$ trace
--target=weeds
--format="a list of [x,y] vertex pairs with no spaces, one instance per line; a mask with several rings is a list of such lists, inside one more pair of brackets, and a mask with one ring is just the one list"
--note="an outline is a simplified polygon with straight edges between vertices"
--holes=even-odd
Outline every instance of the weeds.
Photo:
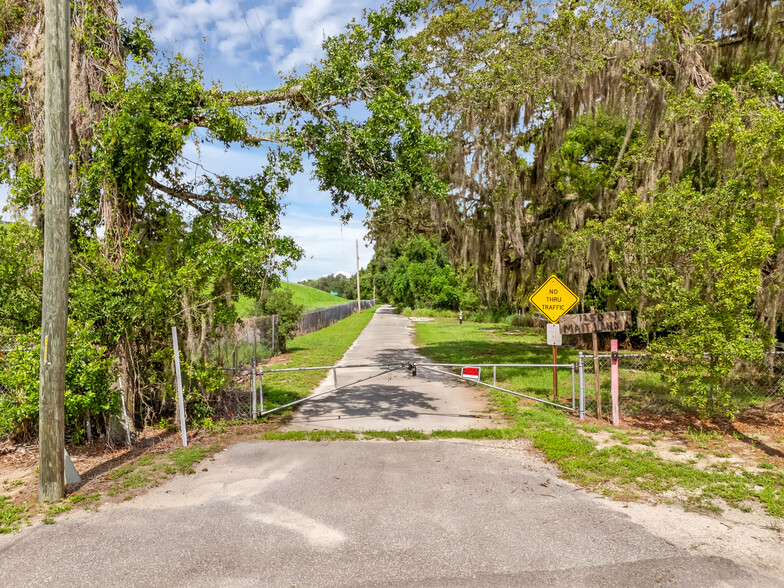
[[208,453],[215,453],[219,448],[216,444],[206,448],[196,446],[179,448],[168,455],[169,459],[176,470],[184,474],[191,474],[196,473],[192,465],[202,460],[206,457]]
[[22,522],[26,518],[24,516],[28,509],[27,505],[18,505],[13,503],[5,496],[0,495],[0,534],[4,534],[13,532],[17,530]]
[[[582,432],[599,432],[600,427],[588,424],[578,425],[559,410],[540,405],[524,406],[514,397],[493,391],[490,395],[497,408],[509,418],[510,428],[489,430],[486,434],[469,431],[443,436],[484,435],[498,437],[526,437],[551,461],[560,467],[565,478],[592,490],[601,491],[608,489],[625,496],[646,493],[658,495],[675,491],[686,492],[690,504],[709,511],[720,509],[713,501],[723,500],[736,508],[748,499],[758,500],[769,514],[778,517],[784,516],[784,473],[767,468],[759,474],[730,468],[727,461],[705,469],[696,469],[697,458],[685,461],[665,460],[649,450],[633,450],[625,445],[631,442],[629,435],[615,430],[610,436],[624,444],[598,449],[593,441]],[[516,363],[542,356],[547,350],[534,345],[509,345],[496,342],[499,329],[473,326],[458,332],[452,324],[435,322],[417,323],[417,341],[422,347],[421,351],[436,361],[452,361],[458,363],[479,362],[493,354],[493,361]],[[708,446],[726,444],[720,432],[690,428],[685,435],[689,441]],[[505,374],[499,369],[499,385],[514,389],[503,380]],[[669,449],[674,453],[685,453],[685,447],[674,446]],[[526,385],[531,388],[536,385],[529,379]],[[431,437],[441,436],[437,431]]]

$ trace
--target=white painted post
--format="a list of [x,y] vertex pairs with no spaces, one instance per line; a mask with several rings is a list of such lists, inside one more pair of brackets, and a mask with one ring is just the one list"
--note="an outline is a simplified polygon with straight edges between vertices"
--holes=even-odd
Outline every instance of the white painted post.
[[264,411],[263,398],[263,368],[261,372],[259,375],[259,408],[261,413],[265,412]]
[[612,406],[612,421],[614,426],[618,426],[620,421],[619,416],[619,385],[618,362],[618,340],[611,340],[611,384]]
[[578,357],[579,383],[579,419],[585,419],[585,384],[584,361],[584,357],[582,352],[579,352]]
[[177,333],[176,327],[172,325],[173,348],[174,352],[175,370],[178,399],[180,427],[183,447],[188,445],[185,418],[185,411],[182,387],[181,373]]

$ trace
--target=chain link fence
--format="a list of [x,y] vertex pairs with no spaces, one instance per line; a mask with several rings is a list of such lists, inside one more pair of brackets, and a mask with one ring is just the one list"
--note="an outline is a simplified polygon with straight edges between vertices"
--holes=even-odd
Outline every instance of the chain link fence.
[[[254,404],[258,401],[260,385],[259,368],[280,351],[282,344],[280,329],[280,318],[276,315],[244,319],[231,328],[222,327],[198,340],[180,333],[180,346],[184,361],[183,384],[190,419],[201,403],[205,413],[214,418],[224,418],[232,420],[251,419],[261,409]],[[312,310],[304,314],[298,324],[296,335],[303,335],[329,326],[357,312],[357,302],[344,304]],[[373,300],[360,301],[360,308],[364,310],[373,306]],[[192,368],[197,364],[203,366],[201,370]],[[216,373],[220,374],[220,378],[212,379]]]
[[[688,410],[681,397],[673,393],[657,368],[654,356],[647,354],[618,353],[619,405],[621,414],[658,414]],[[740,409],[752,407],[784,412],[784,352],[769,352],[761,362],[739,361],[721,386],[730,393],[734,404]],[[611,354],[598,354],[599,382],[599,394],[596,390],[596,375],[593,355],[584,353],[585,410],[588,415],[598,415],[596,407],[600,406],[603,418],[609,418],[611,411]]]
[[[357,311],[357,301],[349,303],[314,309],[304,313],[298,324],[297,335],[302,335],[317,331],[333,324],[349,316]],[[360,305],[361,311],[370,308],[374,305],[374,300],[360,300]]]
[[[0,370],[4,369],[5,362],[4,357],[13,349],[6,347],[0,347]],[[0,383],[0,395],[4,395],[10,393],[10,390],[5,387],[1,380]]]

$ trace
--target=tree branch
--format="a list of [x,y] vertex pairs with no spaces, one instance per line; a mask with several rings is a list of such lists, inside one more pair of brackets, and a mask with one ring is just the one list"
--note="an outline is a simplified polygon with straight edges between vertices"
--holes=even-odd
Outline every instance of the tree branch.
[[195,202],[196,201],[208,202],[215,204],[226,204],[227,202],[211,196],[197,194],[186,190],[174,188],[162,184],[153,178],[148,176],[148,184],[154,188],[187,204],[197,210],[201,213],[206,215],[210,212]]
[[299,102],[302,98],[302,84],[298,83],[289,87],[272,91],[259,93],[233,92],[224,92],[218,95],[234,106],[257,106],[271,104],[279,102],[288,101]]

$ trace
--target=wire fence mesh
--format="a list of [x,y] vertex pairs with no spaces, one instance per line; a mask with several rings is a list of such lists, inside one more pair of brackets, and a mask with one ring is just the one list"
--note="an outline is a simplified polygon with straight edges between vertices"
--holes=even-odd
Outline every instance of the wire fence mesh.
[[[212,404],[214,417],[232,420],[248,420],[253,418],[253,387],[254,383],[253,368],[223,368],[226,380],[220,395]],[[258,383],[255,387],[258,391]]]
[[[357,311],[357,301],[349,303],[314,309],[306,312],[299,321],[297,335],[302,335],[322,329],[335,323],[349,316]],[[360,305],[361,311],[370,308],[374,305],[374,300],[360,300]]]
[[[224,368],[250,368],[254,362],[258,364],[275,355],[280,350],[280,321],[278,315],[271,315],[243,319],[234,326],[233,330],[221,330],[208,337],[212,342],[206,345],[204,356],[208,363]],[[193,356],[193,346],[186,345],[187,355]]]
[[[197,406],[200,400],[208,408],[207,412],[214,418],[251,419],[260,408],[254,405],[254,381],[256,388],[256,402],[258,402],[260,381],[254,374],[284,347],[279,315],[245,318],[231,328],[222,327],[199,339],[185,334],[181,346],[183,357],[183,384],[189,407]],[[357,302],[316,309],[304,314],[298,324],[296,335],[301,335],[327,327],[357,312]],[[373,306],[373,300],[360,301],[360,308],[364,310]],[[221,375],[215,379],[210,379],[209,373]],[[193,368],[199,365],[204,368]]]
[[[4,356],[10,352],[12,348],[6,348],[0,347],[0,370],[3,370],[5,365]],[[6,387],[0,378],[0,395],[4,395],[10,393],[10,390]]]
[[[690,409],[681,396],[672,393],[671,388],[664,379],[653,355],[620,353],[618,362],[619,382],[619,405],[621,414],[655,414],[683,411]],[[752,407],[763,408],[777,412],[784,411],[784,352],[769,352],[760,362],[738,361],[721,386],[731,394],[733,404],[740,409]],[[611,402],[611,354],[598,354],[599,382],[599,391],[597,395],[594,359],[592,355],[584,354],[586,414],[597,415],[597,407],[601,406],[603,417],[609,418]]]

